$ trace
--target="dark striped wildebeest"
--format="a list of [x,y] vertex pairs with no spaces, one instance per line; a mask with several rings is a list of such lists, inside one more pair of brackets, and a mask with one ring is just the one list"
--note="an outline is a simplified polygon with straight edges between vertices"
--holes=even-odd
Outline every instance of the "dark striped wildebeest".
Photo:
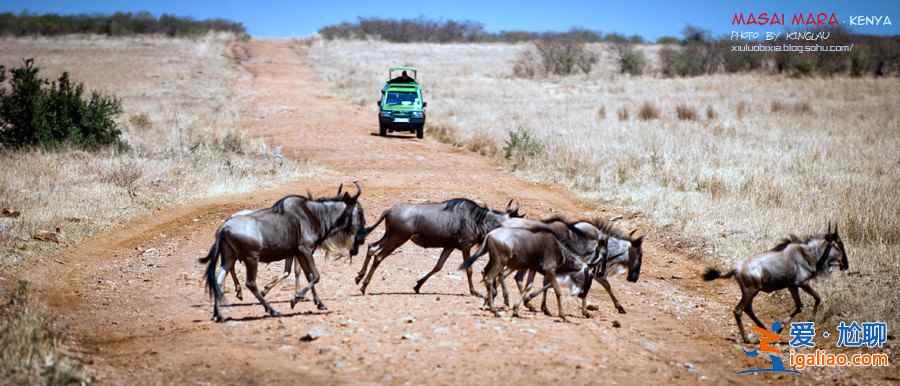
[[[637,282],[641,271],[643,254],[642,250],[643,236],[633,237],[637,230],[633,230],[629,233],[622,232],[609,221],[602,219],[597,218],[590,220],[581,220],[575,224],[582,229],[600,233],[600,237],[607,240],[607,252],[608,256],[604,265],[595,267],[591,277],[606,290],[618,312],[623,314],[627,312],[612,292],[608,277],[619,272],[627,270],[626,281],[631,282]],[[546,292],[549,288],[545,279],[541,308],[545,314],[551,315],[546,303]],[[525,272],[519,271],[515,277],[517,285],[521,289]],[[528,271],[528,283],[533,280],[534,272]],[[532,307],[526,302],[526,307],[533,311]],[[573,279],[584,280],[576,275]]]
[[847,255],[836,225],[833,231],[829,223],[827,232],[802,239],[792,235],[782,240],[770,250],[762,254],[748,258],[738,263],[736,267],[724,274],[713,268],[708,268],[703,275],[703,279],[707,281],[734,276],[740,287],[742,296],[733,312],[742,339],[745,343],[749,342],[741,318],[743,311],[747,313],[758,327],[767,328],[754,313],[752,306],[753,299],[761,291],[768,293],[787,288],[790,292],[795,304],[795,309],[790,315],[788,321],[801,312],[802,304],[798,288],[802,289],[814,298],[814,302],[812,318],[814,319],[821,301],[820,295],[809,285],[810,280],[830,273],[836,269],[847,270],[849,266]]
[[[213,321],[224,321],[219,305],[222,295],[221,284],[226,274],[234,269],[235,262],[241,260],[246,268],[246,286],[271,316],[278,315],[261,294],[256,285],[256,278],[259,262],[267,263],[296,257],[309,282],[308,286],[298,291],[291,301],[292,309],[308,290],[312,292],[314,302],[320,310],[326,309],[314,288],[320,277],[313,258],[314,251],[327,239],[334,238],[346,242],[350,255],[355,255],[365,238],[365,219],[362,206],[358,202],[361,191],[357,183],[357,192],[353,196],[346,192],[336,197],[313,199],[297,195],[289,195],[279,200],[272,207],[229,218],[216,232],[216,238],[206,258],[200,260],[207,262],[206,275],[207,288],[213,297]],[[220,258],[223,270],[216,275],[217,262]]]
[[[295,255],[295,258],[284,259],[284,269],[281,275],[265,285],[261,291],[261,295],[264,297],[281,282],[289,277],[294,267],[295,282],[294,291],[296,294],[300,289],[300,283],[299,278],[300,270],[299,261],[297,266],[293,266],[294,260],[299,260]],[[348,236],[341,233],[336,234],[324,240],[320,247],[325,251],[326,261],[329,253],[340,253],[340,249],[347,249],[350,241]],[[235,289],[235,295],[237,299],[243,300],[242,292],[236,269],[232,269],[230,273],[234,283]],[[230,218],[243,215],[248,215],[263,209],[255,210],[242,210],[233,214]],[[310,201],[314,199],[312,193],[308,191],[304,198]],[[335,197],[341,196],[343,186],[343,182],[339,187]],[[199,259],[202,264],[207,263],[209,256]]]
[[[591,220],[582,220],[572,221],[560,216],[553,216],[542,220],[518,219],[511,219],[503,223],[503,227],[522,228],[545,228],[549,230],[569,249],[575,254],[596,263],[590,265],[591,270],[590,275],[585,275],[580,271],[558,277],[561,284],[570,288],[570,294],[582,298],[582,314],[586,317],[591,317],[586,308],[587,293],[590,287],[590,278],[597,273],[593,270],[595,266],[602,267],[601,260],[597,259],[599,251],[598,247],[605,248],[608,238]],[[521,296],[525,296],[527,292],[522,282],[526,272],[528,272],[527,288],[532,285],[535,271],[531,270],[519,270],[516,275],[516,283]],[[509,298],[504,278],[512,271],[507,271],[499,279],[504,298],[504,303],[509,307]],[[544,289],[549,288],[551,284],[544,279]],[[532,309],[526,300],[525,306]],[[481,251],[487,252],[482,245]]]
[[[424,248],[443,248],[439,260],[431,271],[417,281],[414,290],[417,294],[426,281],[433,275],[441,270],[445,262],[454,249],[461,250],[464,260],[468,258],[472,247],[481,243],[487,233],[499,227],[507,219],[522,217],[518,210],[518,205],[513,206],[513,199],[508,202],[505,211],[492,210],[466,198],[456,198],[441,203],[397,204],[384,211],[372,227],[366,229],[367,234],[384,220],[385,224],[385,233],[381,239],[369,245],[364,263],[355,280],[358,285],[365,275],[361,290],[364,295],[374,273],[382,261],[395,250],[409,240]],[[470,267],[467,272],[470,295],[481,296],[474,288],[472,281],[472,271]]]
[[[542,224],[536,226],[514,227],[500,227],[487,234],[481,247],[477,253],[463,262],[459,269],[469,269],[479,257],[487,253],[490,257],[483,274],[485,287],[487,291],[486,300],[489,309],[494,315],[499,316],[493,302],[497,284],[505,271],[533,270],[544,275],[556,294],[560,318],[565,322],[566,316],[562,302],[560,285],[558,277],[579,273],[586,276],[587,280],[583,281],[587,288],[576,287],[579,293],[588,291],[594,266],[599,265],[606,256],[605,243],[591,251],[583,260],[560,240],[552,229]],[[513,315],[518,317],[518,309],[522,302],[540,293],[530,294],[530,283],[525,289],[525,295],[513,307]]]

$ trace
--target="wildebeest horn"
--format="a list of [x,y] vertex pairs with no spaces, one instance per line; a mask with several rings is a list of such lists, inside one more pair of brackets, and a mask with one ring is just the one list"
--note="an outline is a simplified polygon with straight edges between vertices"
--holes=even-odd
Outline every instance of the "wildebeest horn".
[[508,211],[511,207],[511,205],[513,201],[513,199],[510,199],[507,204],[506,207],[506,208]]
[[629,238],[631,238],[637,231],[637,229],[633,229],[629,234]]
[[307,199],[312,200],[313,200],[313,196],[310,190],[307,190]]
[[336,196],[340,196],[342,192],[343,183],[340,183],[339,187],[337,191]]
[[356,194],[352,197],[355,201],[361,194],[361,188],[357,181],[353,181],[353,184],[356,186],[357,190]]

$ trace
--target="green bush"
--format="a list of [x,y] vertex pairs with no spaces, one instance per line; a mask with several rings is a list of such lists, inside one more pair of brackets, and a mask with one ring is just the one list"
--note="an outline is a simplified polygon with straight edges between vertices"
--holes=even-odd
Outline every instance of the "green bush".
[[619,60],[620,72],[632,75],[642,75],[646,64],[646,59],[644,53],[635,49],[630,45],[625,45],[617,50],[619,54]]
[[[112,118],[121,112],[121,104],[116,98],[93,92],[86,98],[83,84],[70,81],[69,75],[65,72],[55,81],[42,80],[38,75],[40,69],[33,65],[33,59],[26,59],[22,67],[10,69],[9,90],[0,87],[0,144],[9,148],[20,148],[38,146],[46,148],[55,148],[65,145],[90,150],[95,150],[108,145],[125,146],[120,139],[121,132]],[[7,76],[6,69],[0,66],[0,83],[4,82]]]
[[246,29],[242,23],[224,19],[215,19],[195,20],[190,17],[180,17],[168,14],[163,14],[157,17],[146,11],[136,12],[118,12],[111,14],[90,14],[62,15],[53,13],[41,14],[4,12],[0,14],[0,36],[52,36],[68,34],[97,34],[111,36],[126,36],[142,34],[164,34],[171,37],[200,35],[213,31],[228,31],[242,37],[246,37]]
[[507,160],[522,161],[526,159],[535,157],[543,153],[544,149],[544,145],[529,129],[521,129],[512,130],[508,133],[508,137],[505,141],[503,146],[504,156]]

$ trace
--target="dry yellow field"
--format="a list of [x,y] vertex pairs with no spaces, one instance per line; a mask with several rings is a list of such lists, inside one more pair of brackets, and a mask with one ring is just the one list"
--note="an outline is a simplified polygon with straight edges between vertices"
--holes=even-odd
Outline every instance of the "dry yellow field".
[[260,141],[243,137],[238,130],[240,114],[234,83],[244,73],[226,54],[227,43],[235,38],[227,34],[212,34],[195,39],[172,39],[160,37],[115,38],[75,36],[55,38],[0,39],[0,63],[8,68],[22,64],[23,59],[33,57],[42,77],[54,79],[63,71],[69,71],[73,79],[84,82],[87,90],[96,90],[122,98],[124,112],[117,119],[124,131],[123,139],[131,146],[130,152],[118,153],[112,150],[95,153],[80,151],[45,152],[38,150],[0,153],[0,207],[12,207],[24,215],[15,221],[0,218],[0,266],[12,265],[31,255],[58,247],[52,243],[31,240],[35,233],[61,228],[63,242],[73,242],[85,236],[124,221],[133,215],[197,198],[253,190],[317,171],[311,166],[294,164]]
[[[900,296],[895,284],[900,280],[900,163],[900,79],[828,78],[798,79],[758,74],[724,75],[669,79],[652,76],[632,77],[618,74],[609,47],[593,45],[601,60],[590,74],[548,79],[519,79],[512,77],[513,62],[528,45],[496,44],[394,44],[372,41],[316,41],[308,42],[311,61],[324,79],[332,83],[336,93],[372,110],[374,122],[379,90],[391,65],[417,66],[429,106],[427,134],[498,158],[509,131],[527,129],[541,141],[544,151],[534,158],[510,163],[519,175],[539,180],[561,182],[590,199],[622,205],[653,220],[658,226],[653,236],[678,235],[709,259],[696,264],[728,266],[746,257],[766,250],[788,234],[822,233],[829,221],[836,222],[849,249],[850,270],[814,284],[825,297],[823,317],[826,322],[847,319],[900,321]],[[775,295],[778,302],[789,305],[787,293]],[[644,47],[652,60],[657,47]]]

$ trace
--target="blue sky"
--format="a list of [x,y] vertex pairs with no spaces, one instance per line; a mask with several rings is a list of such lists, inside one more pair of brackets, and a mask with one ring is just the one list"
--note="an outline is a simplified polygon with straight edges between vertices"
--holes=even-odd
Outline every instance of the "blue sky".
[[732,31],[731,18],[735,12],[784,12],[788,21],[795,12],[834,12],[844,24],[853,15],[868,15],[889,16],[894,26],[856,27],[856,31],[873,34],[900,34],[900,1],[883,0],[873,1],[790,1],[697,1],[691,0],[605,1],[601,0],[556,2],[542,1],[535,2],[510,0],[488,1],[467,0],[383,1],[271,1],[267,0],[247,1],[226,0],[210,1],[140,0],[136,1],[98,0],[67,1],[35,0],[3,0],[0,4],[0,11],[46,13],[104,13],[147,10],[155,14],[167,13],[198,18],[222,17],[244,22],[252,36],[300,36],[312,34],[322,26],[343,21],[355,21],[359,16],[410,17],[422,16],[438,19],[464,19],[482,22],[489,31],[510,30],[565,30],[571,27],[581,27],[607,32],[619,32],[627,35],[638,34],[651,39],[664,35],[679,35],[685,24],[692,24],[711,30],[716,36]]

